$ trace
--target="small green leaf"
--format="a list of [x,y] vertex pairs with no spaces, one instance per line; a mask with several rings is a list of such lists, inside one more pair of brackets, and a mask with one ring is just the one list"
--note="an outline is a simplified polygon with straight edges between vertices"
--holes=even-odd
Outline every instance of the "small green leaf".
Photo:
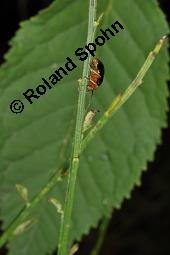
[[35,224],[35,220],[31,219],[29,220],[28,220],[25,222],[21,224],[15,229],[14,234],[14,235],[18,236],[16,235],[21,235],[22,234],[26,231],[33,225],[31,224]]
[[71,249],[69,255],[73,255],[78,251],[79,247],[79,245],[78,244],[74,244]]
[[29,204],[28,199],[28,192],[27,188],[19,184],[14,185],[16,186],[16,189],[19,194],[26,204]]
[[49,201],[56,209],[59,214],[63,215],[63,209],[61,204],[58,200],[54,198],[50,198]]

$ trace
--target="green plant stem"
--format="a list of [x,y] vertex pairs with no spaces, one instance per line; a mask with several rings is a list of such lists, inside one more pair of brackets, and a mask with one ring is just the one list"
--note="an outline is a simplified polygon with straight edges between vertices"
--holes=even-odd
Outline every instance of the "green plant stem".
[[110,222],[110,218],[106,218],[107,217],[103,218],[103,219],[99,227],[99,231],[97,241],[94,248],[91,253],[90,255],[97,255],[99,254],[105,239],[108,228],[109,222]]
[[[165,36],[160,39],[160,40],[154,49],[149,55],[145,62],[134,81],[132,82],[124,93],[117,96],[113,101],[109,107],[98,122],[97,123],[91,130],[85,138],[82,145],[81,152],[84,150],[89,143],[95,136],[104,126],[107,122],[112,116],[121,106],[135,91],[140,84],[144,76],[148,70],[150,66],[154,60],[156,55],[158,54],[160,49],[165,41],[166,37]],[[56,171],[56,172],[51,178],[47,184],[44,187],[30,202],[29,207],[25,206],[15,218],[5,231],[0,238],[0,247],[2,247],[8,240],[12,239],[14,231],[18,226],[20,224],[28,217],[31,210],[33,208],[44,198],[47,193],[51,191],[52,188],[54,188],[61,177],[60,176],[59,171]]]
[[[86,76],[87,78],[89,74],[90,64],[90,56],[84,63],[83,74],[83,78],[79,84],[79,92],[77,112],[75,135],[73,149],[73,154],[69,171],[68,183],[67,188],[65,199],[64,210],[63,217],[61,217],[61,224],[59,238],[58,255],[64,255],[68,254],[69,231],[71,224],[71,217],[74,198],[75,189],[77,173],[79,165],[81,151],[82,141],[83,140],[82,129],[84,120],[85,110],[85,100],[87,88],[87,81]],[[90,0],[89,5],[89,20],[88,27],[87,44],[92,43],[94,39],[95,27],[96,10],[97,4],[96,0]]]
[[96,135],[104,126],[113,115],[113,114],[117,112],[117,111],[129,98],[135,91],[138,87],[138,86],[142,84],[143,80],[144,77],[155,59],[156,56],[159,52],[166,38],[166,36],[163,36],[156,45],[153,51],[150,52],[146,60],[141,68],[138,73],[136,77],[124,92],[125,93],[120,94],[114,99],[109,107],[100,119],[96,124],[89,132],[87,136],[85,138],[83,143],[82,152],[86,147],[87,145]]

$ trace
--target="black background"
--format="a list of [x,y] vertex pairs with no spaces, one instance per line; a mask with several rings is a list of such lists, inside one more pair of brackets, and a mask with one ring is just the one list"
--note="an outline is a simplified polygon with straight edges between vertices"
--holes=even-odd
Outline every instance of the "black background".
[[[170,127],[170,114],[167,112],[168,124],[168,128],[164,129],[162,133],[162,144],[157,149],[154,162],[148,164],[148,171],[143,174],[142,181],[142,186],[134,189],[131,200],[124,202],[121,210],[115,211],[109,226],[103,247],[100,255],[166,255],[170,254]],[[36,14],[41,9],[49,5],[53,1],[49,0],[1,0],[0,5],[0,63],[3,63],[3,55],[8,49],[8,42],[18,28],[19,21],[26,19]],[[78,255],[88,255],[95,243],[97,232],[96,230],[92,230],[90,234],[83,238]],[[168,12],[170,9],[170,0],[159,0],[160,5],[165,13],[168,21],[170,19]],[[0,254],[6,254],[6,249],[4,248],[0,250]]]

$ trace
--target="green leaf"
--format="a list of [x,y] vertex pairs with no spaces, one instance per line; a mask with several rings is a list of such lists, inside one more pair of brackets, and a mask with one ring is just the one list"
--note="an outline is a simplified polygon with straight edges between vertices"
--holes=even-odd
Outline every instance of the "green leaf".
[[[27,188],[29,198],[33,197],[49,179],[53,172],[68,163],[73,134],[78,85],[77,81],[82,75],[82,64],[74,54],[75,49],[85,46],[87,28],[88,8],[88,1],[66,0],[62,1],[56,1],[48,8],[35,17],[26,22],[21,23],[21,28],[11,43],[12,48],[6,56],[6,63],[0,68],[0,83],[1,153],[0,176],[1,218],[6,228],[24,205],[14,186],[18,183]],[[80,239],[83,234],[88,233],[90,227],[96,226],[101,217],[110,213],[111,208],[119,208],[124,198],[129,198],[133,187],[140,184],[141,171],[146,169],[147,161],[153,160],[156,145],[161,142],[161,128],[166,126],[167,99],[168,93],[165,80],[169,79],[167,65],[168,59],[165,47],[156,60],[140,89],[135,94],[118,112],[109,124],[100,133],[88,147],[82,157],[78,177],[72,222],[71,239]],[[125,0],[112,1],[100,1],[98,13],[105,12],[101,27],[105,29],[118,20],[125,28],[105,43],[103,47],[98,47],[97,54],[105,66],[105,78],[101,87],[94,93],[92,107],[104,111],[115,96],[128,86],[135,76],[148,54],[160,37],[169,31],[164,17],[154,0]],[[48,201],[52,197],[62,202],[64,197],[66,184],[66,180],[54,189],[39,205],[31,214],[29,220],[34,220],[34,224],[21,235],[17,235],[9,244],[10,254],[15,255],[31,254],[33,255],[49,253],[56,248],[60,221],[60,215]],[[23,97],[22,93],[31,88],[35,88],[42,83],[41,78],[47,78],[58,68],[64,65],[68,56],[76,63],[77,68],[64,77],[62,81],[38,99],[31,106]],[[23,113],[15,114],[10,111],[9,104],[15,99],[21,99],[25,106]]]

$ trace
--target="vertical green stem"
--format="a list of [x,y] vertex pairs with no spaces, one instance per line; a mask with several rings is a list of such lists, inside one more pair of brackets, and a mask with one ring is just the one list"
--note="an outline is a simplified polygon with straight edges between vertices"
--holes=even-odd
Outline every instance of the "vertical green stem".
[[90,255],[99,255],[101,249],[104,242],[104,238],[105,239],[109,224],[110,220],[110,218],[106,218],[107,217],[103,218],[103,219],[99,228],[99,231],[97,241],[94,248],[91,253]]
[[[68,254],[68,250],[69,232],[71,224],[71,217],[74,198],[75,187],[78,167],[79,167],[79,159],[81,151],[82,141],[82,128],[84,120],[85,110],[85,101],[87,86],[87,81],[86,77],[89,75],[90,61],[91,58],[90,55],[84,63],[83,74],[83,78],[80,82],[79,87],[79,95],[78,100],[77,115],[75,133],[74,144],[73,149],[73,153],[70,166],[67,190],[65,199],[64,212],[63,216],[61,219],[61,223],[59,239],[58,251],[58,255],[64,255]],[[97,6],[96,0],[90,0],[89,7],[89,18],[88,29],[87,44],[92,43],[94,39],[95,28],[96,8],[96,4]]]

